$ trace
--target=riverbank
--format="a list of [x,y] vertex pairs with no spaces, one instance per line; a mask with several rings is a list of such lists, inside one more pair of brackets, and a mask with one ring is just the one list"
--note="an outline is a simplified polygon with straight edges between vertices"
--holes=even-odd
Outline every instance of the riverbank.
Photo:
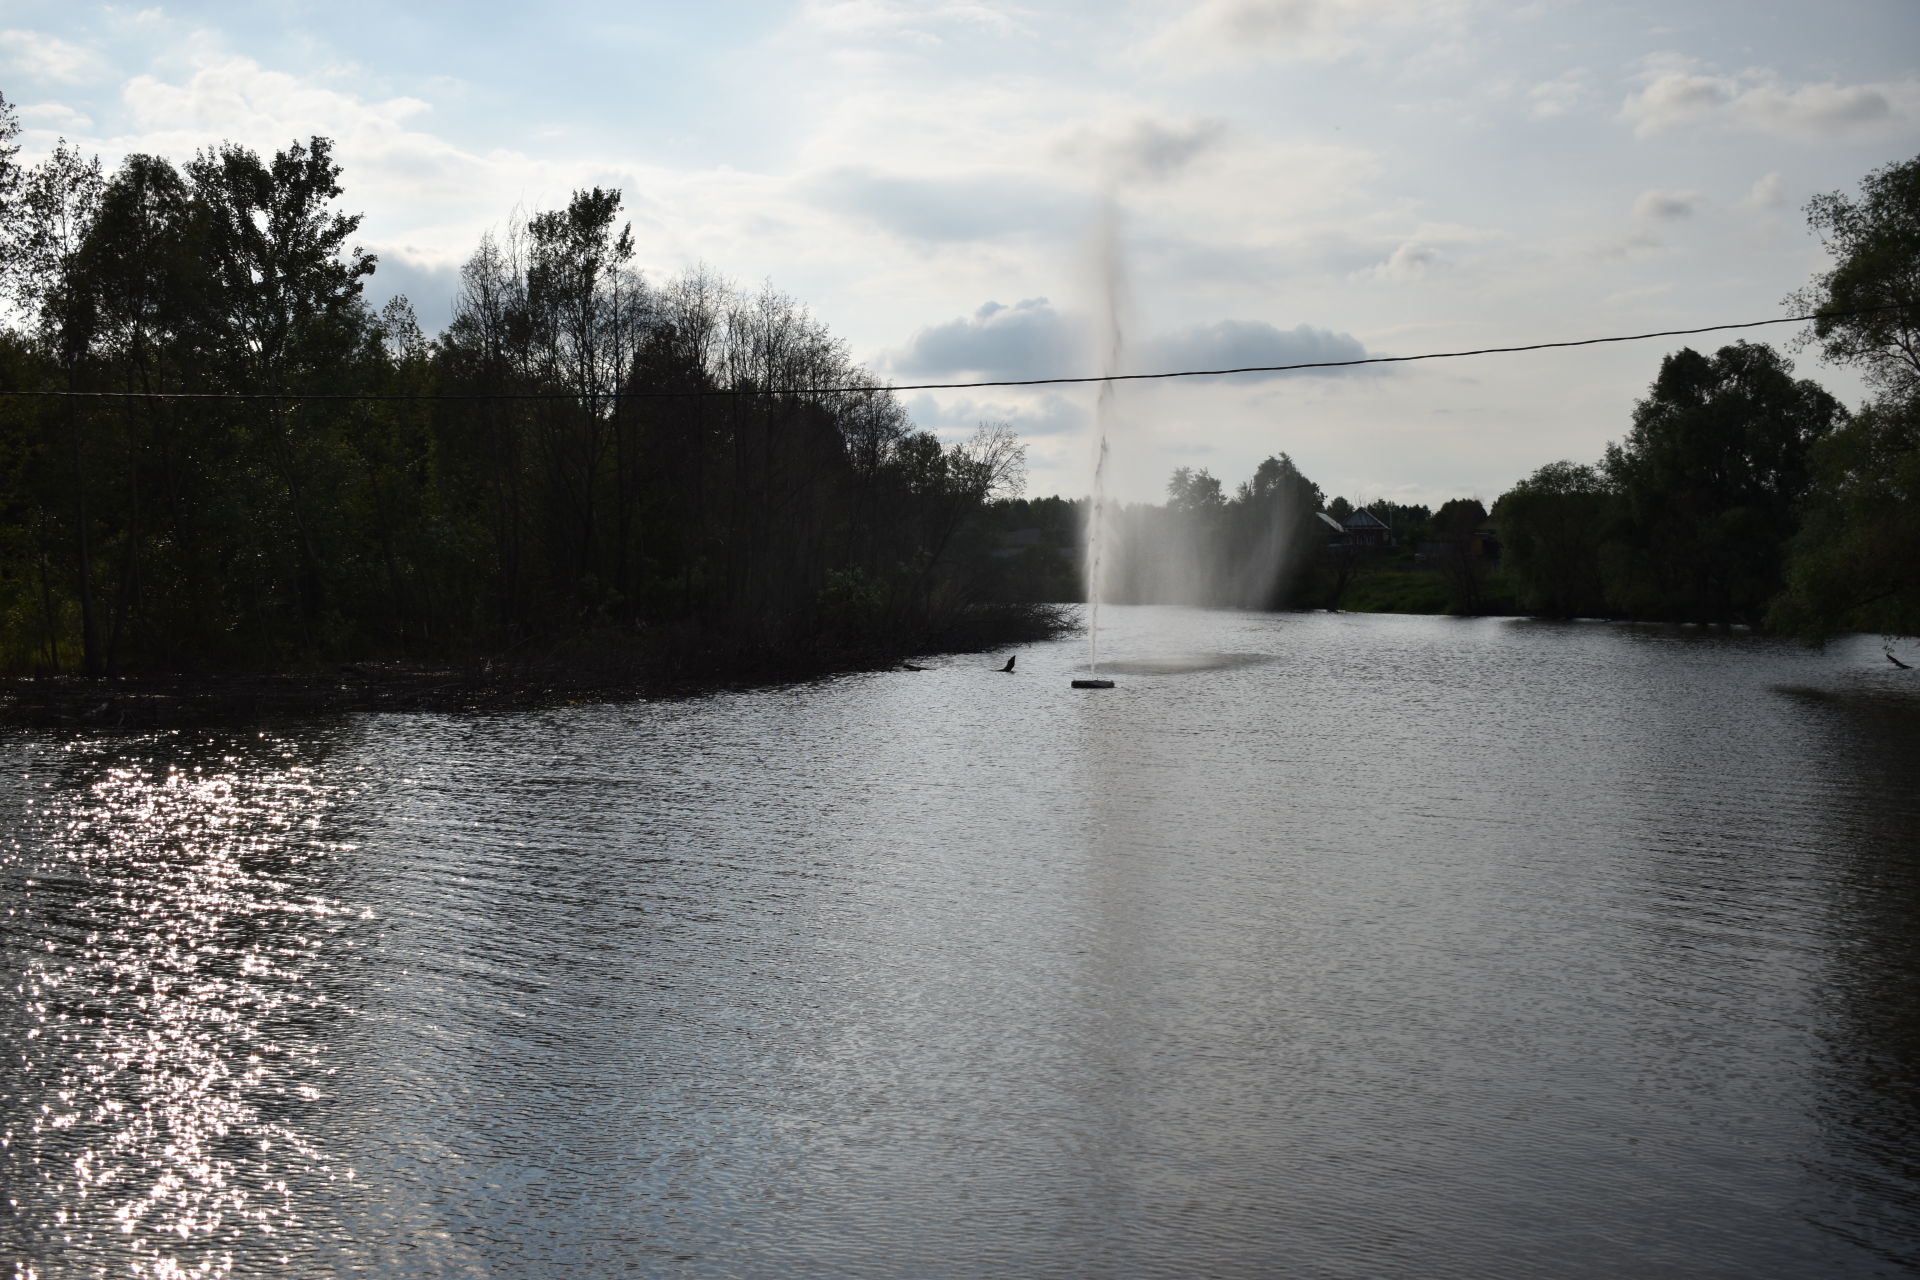
[[688,638],[685,634],[621,640],[602,635],[555,646],[534,657],[426,662],[373,660],[282,671],[146,673],[96,678],[62,675],[0,678],[0,724],[27,727],[75,726],[138,729],[245,723],[355,712],[474,712],[596,701],[688,697],[721,690],[802,682],[850,672],[891,669],[925,654],[981,652],[1058,638],[1079,625],[1068,607],[1024,606],[982,611],[937,633],[879,643],[777,649]]
[[1412,547],[1383,548],[1367,556],[1339,598],[1338,609],[1347,612],[1422,614],[1516,615],[1523,612],[1516,603],[1514,587],[1496,561],[1421,560]]

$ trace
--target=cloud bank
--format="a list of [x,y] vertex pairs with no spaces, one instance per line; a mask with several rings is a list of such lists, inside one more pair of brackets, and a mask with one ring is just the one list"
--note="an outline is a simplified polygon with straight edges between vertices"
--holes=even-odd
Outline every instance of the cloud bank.
[[1074,375],[1087,369],[1088,348],[1083,327],[1058,312],[1046,297],[1024,299],[1010,307],[990,300],[973,314],[919,331],[904,351],[888,362],[896,374],[911,377],[996,380],[1016,380]]
[[1731,75],[1709,74],[1697,60],[1666,52],[1644,58],[1639,89],[1626,97],[1619,118],[1633,125],[1636,136],[1647,137],[1685,126],[1719,127],[1796,140],[1824,140],[1854,134],[1883,132],[1920,121],[1920,79],[1859,84],[1815,83],[1791,85],[1766,68]]
[[1176,17],[1145,43],[1143,53],[1152,61],[1196,70],[1255,59],[1288,62],[1321,62],[1339,59],[1360,51],[1385,28],[1405,27],[1452,16],[1459,6],[1446,0],[1202,0]]
[[[1055,309],[1047,298],[1030,298],[1011,306],[989,301],[972,315],[920,330],[906,349],[887,362],[892,373],[909,378],[969,380],[1010,380],[1094,375],[1092,325]],[[1125,371],[1140,373],[1258,367],[1362,359],[1368,354],[1363,344],[1351,335],[1302,324],[1286,330],[1265,321],[1230,319],[1193,325],[1131,343]],[[1339,370],[1303,371],[1333,373]]]
[[[1363,359],[1369,353],[1354,336],[1302,324],[1286,330],[1262,321],[1225,320],[1193,326],[1146,342],[1139,361],[1143,371],[1237,368]],[[1335,374],[1340,369],[1301,371],[1305,373]],[[1288,376],[1277,374],[1262,374],[1257,377]]]
[[1701,193],[1691,190],[1661,189],[1651,189],[1641,193],[1635,200],[1633,211],[1637,218],[1648,221],[1669,221],[1690,216],[1701,201]]

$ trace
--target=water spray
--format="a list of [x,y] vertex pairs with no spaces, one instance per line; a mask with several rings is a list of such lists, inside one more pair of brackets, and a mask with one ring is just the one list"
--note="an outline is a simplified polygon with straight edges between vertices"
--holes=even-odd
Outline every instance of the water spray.
[[[1105,545],[1108,536],[1105,485],[1109,448],[1109,428],[1116,415],[1117,384],[1110,380],[1101,383],[1097,396],[1093,438],[1093,486],[1089,516],[1085,568],[1088,599],[1089,676],[1071,681],[1073,689],[1111,689],[1114,681],[1099,678],[1098,639]],[[1120,319],[1123,292],[1116,202],[1110,193],[1103,205],[1097,245],[1105,305],[1106,332],[1103,347],[1103,374],[1110,377],[1121,372],[1123,334]]]

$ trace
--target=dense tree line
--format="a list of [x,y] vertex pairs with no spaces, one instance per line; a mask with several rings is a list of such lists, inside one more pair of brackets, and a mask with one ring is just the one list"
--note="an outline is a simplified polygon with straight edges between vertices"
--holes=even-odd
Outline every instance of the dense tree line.
[[1770,614],[1772,623],[1816,640],[1847,630],[1920,637],[1920,158],[1879,169],[1864,179],[1860,199],[1837,191],[1817,198],[1808,208],[1809,220],[1831,252],[1835,265],[1788,301],[1799,310],[1835,316],[1817,321],[1807,341],[1818,345],[1828,360],[1861,368],[1875,398],[1814,449],[1812,481],[1787,569],[1788,586]]
[[1454,499],[1436,510],[1381,502],[1367,508],[1389,528],[1396,551],[1357,547],[1336,535],[1315,513],[1343,522],[1355,508],[1343,497],[1326,500],[1284,453],[1270,458],[1232,495],[1206,470],[1177,469],[1165,505],[1125,508],[1119,515],[1109,599],[1264,608],[1339,606],[1358,576],[1417,564],[1440,580],[1445,607],[1460,614],[1507,606],[1550,618],[1583,616],[1766,626],[1818,640],[1849,630],[1920,636],[1920,158],[1869,174],[1858,198],[1831,192],[1808,205],[1809,220],[1833,254],[1833,267],[1787,300],[1797,311],[1820,316],[1801,344],[1818,346],[1828,360],[1862,369],[1874,397],[1852,414],[1770,346],[1739,341],[1707,354],[1687,348],[1665,356],[1625,435],[1594,464],[1554,461],[1519,482],[1488,510],[1475,499]]
[[1736,342],[1709,356],[1687,348],[1666,357],[1624,440],[1609,445],[1597,467],[1561,462],[1543,467],[1496,501],[1493,515],[1501,533],[1506,572],[1524,609],[1547,616],[1606,616],[1713,623],[1760,623],[1783,585],[1787,550],[1812,481],[1813,452],[1848,416],[1837,400],[1810,381],[1793,378],[1789,363],[1769,346]]
[[1357,547],[1336,534],[1315,512],[1343,522],[1355,509],[1344,497],[1326,500],[1283,453],[1269,459],[1230,496],[1208,471],[1179,468],[1170,479],[1166,504],[1121,510],[1108,599],[1262,608],[1339,606],[1359,575],[1421,565],[1444,586],[1437,598],[1457,614],[1505,606],[1556,619],[1583,616],[1768,627],[1818,641],[1847,630],[1920,637],[1920,162],[1919,157],[1868,174],[1857,197],[1838,191],[1812,200],[1807,217],[1832,254],[1832,267],[1786,301],[1797,312],[1819,317],[1799,342],[1864,373],[1872,398],[1853,414],[1770,346],[1738,341],[1708,355],[1686,347],[1666,356],[1624,435],[1594,465],[1562,460],[1541,467],[1487,507],[1469,497],[1428,508],[1375,502],[1367,509],[1390,529],[1394,550]]
[[915,426],[870,373],[797,301],[768,287],[744,292],[704,268],[659,283],[641,277],[617,191],[590,189],[483,240],[465,264],[451,325],[429,340],[401,297],[376,311],[362,294],[378,263],[352,244],[360,219],[341,210],[340,167],[323,137],[265,156],[227,143],[179,165],[134,154],[110,174],[63,143],[41,164],[18,166],[16,117],[0,98],[0,242],[10,322],[0,333],[0,391],[148,393],[120,398],[0,397],[0,667],[17,672],[268,667],[331,659],[524,653],[594,639],[682,656],[786,648],[890,652],[979,626],[989,564],[959,555],[988,501],[1020,492],[1024,452],[1003,424],[951,447]]
[[1852,415],[1816,384],[1793,378],[1789,362],[1767,346],[1735,343],[1710,356],[1686,349],[1666,357],[1624,440],[1609,446],[1597,466],[1553,462],[1516,485],[1494,505],[1509,578],[1523,607],[1550,617],[1585,615],[1767,625],[1818,640],[1845,630],[1920,635],[1920,247],[1920,158],[1880,169],[1864,180],[1861,198],[1830,192],[1808,206],[1809,220],[1833,254],[1834,266],[1787,301],[1797,310],[1821,316],[1805,339],[1833,362],[1862,369],[1874,398]]
[[1358,508],[1345,497],[1326,498],[1321,487],[1302,473],[1288,454],[1267,457],[1231,494],[1207,469],[1178,468],[1168,480],[1166,503],[1123,506],[1115,516],[1113,567],[1108,574],[1106,598],[1125,603],[1170,603],[1252,609],[1342,608],[1363,576],[1400,571],[1425,573],[1436,581],[1432,608],[1476,614],[1497,600],[1490,584],[1491,563],[1481,549],[1489,512],[1477,499],[1452,499],[1436,510],[1423,505],[1374,500],[1364,508],[1385,526],[1387,539],[1377,544],[1358,542],[1339,528]]
[[[0,97],[0,392],[0,432],[0,670],[89,672],[283,666],[326,659],[526,654],[594,641],[716,662],[756,650],[898,651],[985,625],[1045,627],[1033,603],[1082,597],[1072,541],[1084,504],[1019,498],[1024,454],[1004,424],[950,447],[923,430],[802,304],[768,287],[744,292],[705,268],[657,282],[639,273],[619,191],[591,189],[483,239],[464,265],[451,324],[429,339],[403,297],[374,310],[362,292],[378,263],[356,246],[330,142],[316,137],[267,157],[228,143],[183,163],[134,154],[111,173],[64,143],[38,165],[18,165],[17,119]],[[1805,341],[1864,371],[1875,398],[1853,415],[1764,344],[1669,354],[1623,436],[1594,464],[1552,462],[1496,501],[1501,588],[1530,613],[1772,625],[1817,639],[1843,630],[1920,634],[1920,159],[1870,174],[1858,198],[1833,192],[1808,207],[1834,264],[1789,303],[1823,315]],[[1350,513],[1279,453],[1230,493],[1207,470],[1176,470],[1165,503],[1119,509],[1105,598],[1261,608],[1336,606],[1371,561],[1325,525]],[[1477,613],[1497,595],[1477,543],[1490,515],[1475,499],[1439,507],[1369,504],[1402,548],[1434,548],[1450,609]]]

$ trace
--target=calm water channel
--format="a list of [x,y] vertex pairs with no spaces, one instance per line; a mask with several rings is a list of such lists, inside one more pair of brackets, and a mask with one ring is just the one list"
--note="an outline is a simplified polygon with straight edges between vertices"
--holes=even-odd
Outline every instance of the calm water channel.
[[1084,640],[1024,648],[1011,676],[986,655],[789,689],[507,715],[358,717],[250,732],[13,734],[0,747],[0,1253],[18,1276],[886,1276],[1876,1276],[1920,1268],[1920,677],[1893,670],[1866,639],[1815,654],[1758,638],[1508,621],[1118,609],[1103,640],[1121,688],[1073,693]]

